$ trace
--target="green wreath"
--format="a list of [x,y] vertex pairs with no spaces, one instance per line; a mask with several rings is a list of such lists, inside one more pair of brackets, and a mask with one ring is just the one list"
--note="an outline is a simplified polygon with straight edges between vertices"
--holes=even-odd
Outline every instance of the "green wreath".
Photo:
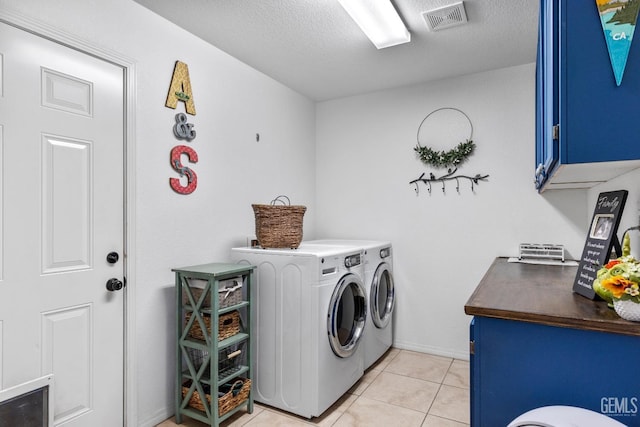
[[[422,162],[437,168],[457,167],[468,159],[474,152],[475,148],[475,144],[471,138],[473,131],[473,127],[469,118],[465,113],[458,109],[450,107],[445,107],[433,111],[426,116],[421,123],[418,129],[417,138],[417,144],[414,150]],[[470,138],[465,141],[460,143],[454,148],[448,151],[437,151],[425,146],[420,145],[419,136],[421,127],[424,123],[432,114],[445,109],[449,109],[457,111],[464,115],[469,122],[471,129],[471,133]]]
[[471,140],[466,140],[466,142],[459,143],[454,149],[447,151],[437,151],[425,146],[421,146],[418,144],[414,149],[423,163],[438,168],[456,167],[465,161],[466,161],[469,156],[472,155],[475,149],[475,143]]

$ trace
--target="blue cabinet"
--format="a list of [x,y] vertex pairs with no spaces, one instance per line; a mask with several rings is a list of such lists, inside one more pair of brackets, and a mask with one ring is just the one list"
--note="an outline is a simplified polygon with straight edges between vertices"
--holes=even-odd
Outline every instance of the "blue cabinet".
[[471,407],[471,427],[491,427],[504,426],[523,413],[542,406],[561,405],[581,407],[606,415],[630,427],[640,427],[640,377],[633,372],[640,359],[640,323],[623,320],[605,302],[585,298],[572,292],[572,285],[578,270],[576,266],[562,265],[539,265],[509,262],[507,258],[496,258],[465,306],[465,313],[473,316],[470,333]]
[[518,321],[476,316],[471,323],[471,425],[475,427],[505,426],[519,415],[532,409],[549,405],[565,405],[581,407],[604,414],[630,427],[640,427],[640,381],[634,367],[640,359],[640,337],[634,336],[554,326]]
[[612,69],[599,15],[595,2],[580,2],[569,0],[541,0],[536,75],[536,187],[540,190],[570,188],[588,188],[634,169],[640,167],[640,119],[640,41],[632,44],[622,84],[617,87]]

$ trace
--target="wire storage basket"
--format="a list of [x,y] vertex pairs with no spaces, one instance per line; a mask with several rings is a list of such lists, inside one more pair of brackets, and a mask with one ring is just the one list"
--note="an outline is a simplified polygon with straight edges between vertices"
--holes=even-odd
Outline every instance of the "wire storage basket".
[[252,204],[255,218],[255,230],[259,245],[264,248],[298,248],[303,236],[303,218],[307,207],[299,205],[291,205],[288,197],[284,196],[278,196],[267,205],[261,204]]
[[247,364],[246,357],[247,357],[246,346],[246,341],[245,341],[219,351],[218,356],[218,379],[220,380],[239,371],[244,366]]
[[[218,351],[218,380],[221,380],[240,371],[242,367],[247,365],[246,340]],[[208,350],[188,347],[185,350],[195,370],[199,371],[204,364],[210,363],[209,354]]]
[[[209,360],[209,354],[208,350],[188,347],[185,350],[188,357],[193,365],[195,370],[197,371],[201,368],[204,363],[208,364]],[[183,370],[186,366],[186,362],[185,364],[183,360]]]

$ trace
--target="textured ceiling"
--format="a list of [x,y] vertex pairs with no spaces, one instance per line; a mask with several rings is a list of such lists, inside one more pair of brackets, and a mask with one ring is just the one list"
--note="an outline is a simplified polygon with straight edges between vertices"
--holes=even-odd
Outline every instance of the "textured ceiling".
[[454,3],[458,0],[393,0],[395,5],[411,34],[410,43],[379,50],[374,47],[336,0],[135,0],[135,1],[265,74],[312,99],[320,101],[505,67],[534,62],[536,58],[538,0],[464,0],[468,23],[434,32],[429,31],[422,16],[423,12]]

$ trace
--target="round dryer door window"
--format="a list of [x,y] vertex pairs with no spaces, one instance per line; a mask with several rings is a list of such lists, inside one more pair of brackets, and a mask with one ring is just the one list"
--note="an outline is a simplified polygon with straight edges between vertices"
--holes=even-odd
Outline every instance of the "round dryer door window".
[[338,356],[344,358],[351,356],[355,351],[362,335],[365,326],[366,316],[366,296],[364,287],[362,282],[355,274],[347,274],[341,278],[333,292],[330,303],[327,322],[329,341],[333,352]]
[[371,286],[370,299],[372,320],[375,326],[379,328],[383,328],[387,326],[391,318],[394,306],[395,296],[394,283],[389,264],[385,263],[381,263],[376,270]]

